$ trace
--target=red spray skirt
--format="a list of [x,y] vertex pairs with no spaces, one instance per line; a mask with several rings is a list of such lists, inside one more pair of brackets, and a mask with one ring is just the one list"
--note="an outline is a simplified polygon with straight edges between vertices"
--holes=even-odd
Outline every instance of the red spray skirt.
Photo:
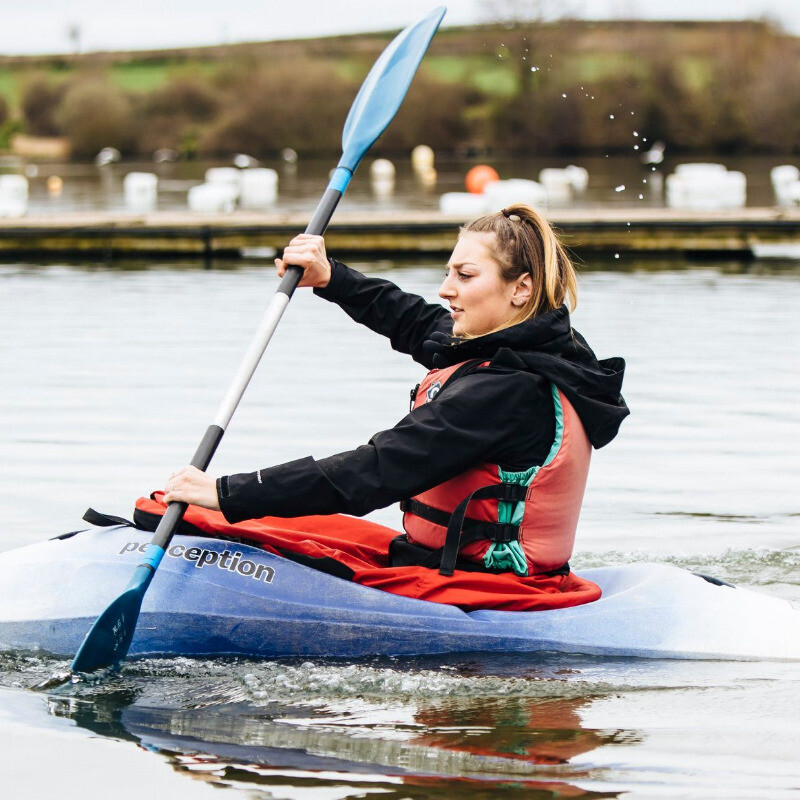
[[[466,611],[485,609],[513,611],[532,611],[576,606],[600,599],[601,591],[597,585],[570,572],[566,575],[522,577],[511,573],[498,574],[457,570],[449,577],[441,576],[437,570],[419,566],[391,567],[388,560],[389,543],[399,533],[389,528],[370,521],[343,515],[313,516],[290,518],[265,517],[233,524],[227,522],[221,513],[190,505],[184,517],[184,522],[213,537],[241,540],[278,555],[285,556],[289,553],[340,564],[356,583],[407,597],[457,606]],[[165,512],[164,492],[156,492],[149,498],[139,498],[135,508],[140,514],[161,516]]]

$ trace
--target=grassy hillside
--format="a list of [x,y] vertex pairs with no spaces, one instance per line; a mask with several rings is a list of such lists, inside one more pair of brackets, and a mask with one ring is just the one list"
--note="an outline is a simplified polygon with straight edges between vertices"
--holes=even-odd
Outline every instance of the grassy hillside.
[[[564,21],[557,24],[524,24],[443,30],[436,36],[402,111],[381,146],[387,151],[405,149],[423,140],[440,150],[501,150],[527,152],[614,152],[632,147],[631,131],[619,124],[620,115],[635,116],[646,139],[664,139],[673,150],[792,152],[800,147],[800,42],[762,23],[617,22],[599,23]],[[141,153],[172,146],[186,156],[241,150],[263,155],[289,145],[300,151],[319,153],[337,150],[339,126],[364,75],[393,34],[389,33],[153,51],[96,53],[70,56],[0,57],[0,118],[4,130],[70,137],[77,157],[89,156],[99,142]],[[286,127],[280,119],[291,114],[295,124]]]

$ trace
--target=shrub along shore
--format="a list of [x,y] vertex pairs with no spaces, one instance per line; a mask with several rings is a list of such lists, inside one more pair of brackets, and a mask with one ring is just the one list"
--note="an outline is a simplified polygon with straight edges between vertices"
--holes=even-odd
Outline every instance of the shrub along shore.
[[[375,153],[398,154],[424,142],[440,152],[461,154],[521,153],[542,155],[605,154],[645,150],[659,140],[673,153],[800,153],[800,41],[765,22],[558,22],[443,29],[437,36],[397,118],[374,148]],[[157,51],[38,57],[0,57],[0,149],[8,147],[15,133],[68,139],[75,160],[92,158],[102,147],[115,147],[128,157],[147,155],[168,147],[184,158],[244,152],[256,157],[271,157],[288,147],[305,156],[338,153],[342,124],[362,79],[392,33]]]

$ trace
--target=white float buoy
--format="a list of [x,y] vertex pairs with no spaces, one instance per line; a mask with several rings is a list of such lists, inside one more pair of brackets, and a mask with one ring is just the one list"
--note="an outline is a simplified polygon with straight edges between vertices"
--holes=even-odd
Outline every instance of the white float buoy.
[[666,203],[670,207],[699,211],[712,211],[743,207],[746,202],[746,178],[743,173],[736,171],[728,171],[723,165],[709,164],[688,164],[677,167],[675,172],[666,178]]
[[250,209],[261,209],[271,206],[276,202],[278,194],[278,174],[275,170],[267,168],[244,169],[240,174],[240,207]]
[[205,182],[208,184],[227,187],[233,191],[234,195],[234,199],[238,199],[240,188],[240,170],[234,167],[217,167],[215,168],[209,168],[205,173]]
[[14,174],[0,175],[0,217],[17,218],[24,216],[27,211],[28,197],[28,181],[25,176]]
[[0,191],[1,193],[21,199],[27,200],[29,192],[29,185],[26,176],[15,174],[5,174],[0,176]]
[[239,169],[255,168],[261,163],[253,157],[246,154],[239,153],[234,156],[233,161],[235,167]]
[[439,208],[442,214],[457,216],[463,219],[476,217],[486,212],[487,208],[487,200],[485,196],[486,195],[466,192],[449,192],[441,195],[439,199]]
[[523,179],[511,179],[488,183],[485,187],[483,193],[488,211],[498,211],[509,206],[519,203],[541,208],[546,206],[550,198],[550,194],[546,187],[535,181]]
[[572,198],[573,187],[570,178],[565,169],[553,168],[544,168],[539,174],[539,183],[546,189],[548,202],[552,203],[561,204],[569,202]]
[[778,259],[789,259],[800,260],[800,244],[791,242],[783,243],[761,243],[755,242],[750,245],[751,251],[756,258],[763,259],[777,258]]
[[104,147],[95,157],[95,164],[100,167],[120,161],[121,157],[120,151],[113,147]]
[[383,180],[388,179],[395,179],[396,171],[394,164],[387,159],[376,159],[370,166],[370,177],[373,179],[379,179]]
[[152,173],[132,172],[125,175],[123,182],[123,191],[125,203],[130,209],[143,211],[155,209],[157,202],[157,196],[158,176]]
[[375,194],[383,197],[391,195],[394,189],[396,171],[393,163],[386,159],[376,159],[370,166],[370,176],[372,188]]
[[798,180],[789,185],[786,190],[787,199],[789,204],[800,204],[800,180]]
[[587,189],[589,180],[589,173],[585,168],[574,165],[569,165],[564,170],[565,175],[573,191],[577,193],[582,193]]
[[800,179],[800,171],[795,165],[781,165],[773,168],[770,172],[771,181],[778,203],[782,205],[788,205],[794,202],[793,195],[793,187]]
[[428,145],[419,145],[414,147],[411,153],[411,162],[413,170],[417,173],[421,174],[433,168],[435,159],[434,152]]
[[292,165],[296,164],[298,160],[298,156],[297,152],[293,149],[288,147],[282,149],[280,153],[281,159],[287,164]]
[[692,163],[680,164],[675,167],[675,174],[684,175],[706,175],[723,174],[727,172],[727,168],[723,164],[700,162],[698,163]]
[[240,189],[224,183],[204,183],[189,189],[187,197],[189,209],[196,212],[215,213],[230,213],[234,211]]

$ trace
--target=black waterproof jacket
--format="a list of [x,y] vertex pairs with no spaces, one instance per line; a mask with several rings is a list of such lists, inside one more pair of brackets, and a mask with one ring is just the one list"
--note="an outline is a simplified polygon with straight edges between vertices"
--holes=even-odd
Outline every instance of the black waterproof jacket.
[[434,400],[414,409],[391,429],[375,434],[365,446],[320,460],[308,457],[251,473],[223,476],[216,481],[221,510],[230,523],[268,515],[281,517],[341,513],[360,516],[412,496],[450,479],[479,463],[494,463],[509,471],[520,471],[544,462],[554,439],[555,420],[550,383],[562,390],[577,412],[595,449],[611,442],[629,411],[620,393],[625,364],[622,358],[598,360],[583,338],[571,328],[566,306],[504,330],[471,340],[453,340],[451,314],[442,306],[405,292],[389,281],[367,277],[334,260],[330,284],[314,293],[339,305],[352,319],[389,338],[393,349],[408,354],[427,369],[444,367],[475,358],[490,363],[449,382]]

